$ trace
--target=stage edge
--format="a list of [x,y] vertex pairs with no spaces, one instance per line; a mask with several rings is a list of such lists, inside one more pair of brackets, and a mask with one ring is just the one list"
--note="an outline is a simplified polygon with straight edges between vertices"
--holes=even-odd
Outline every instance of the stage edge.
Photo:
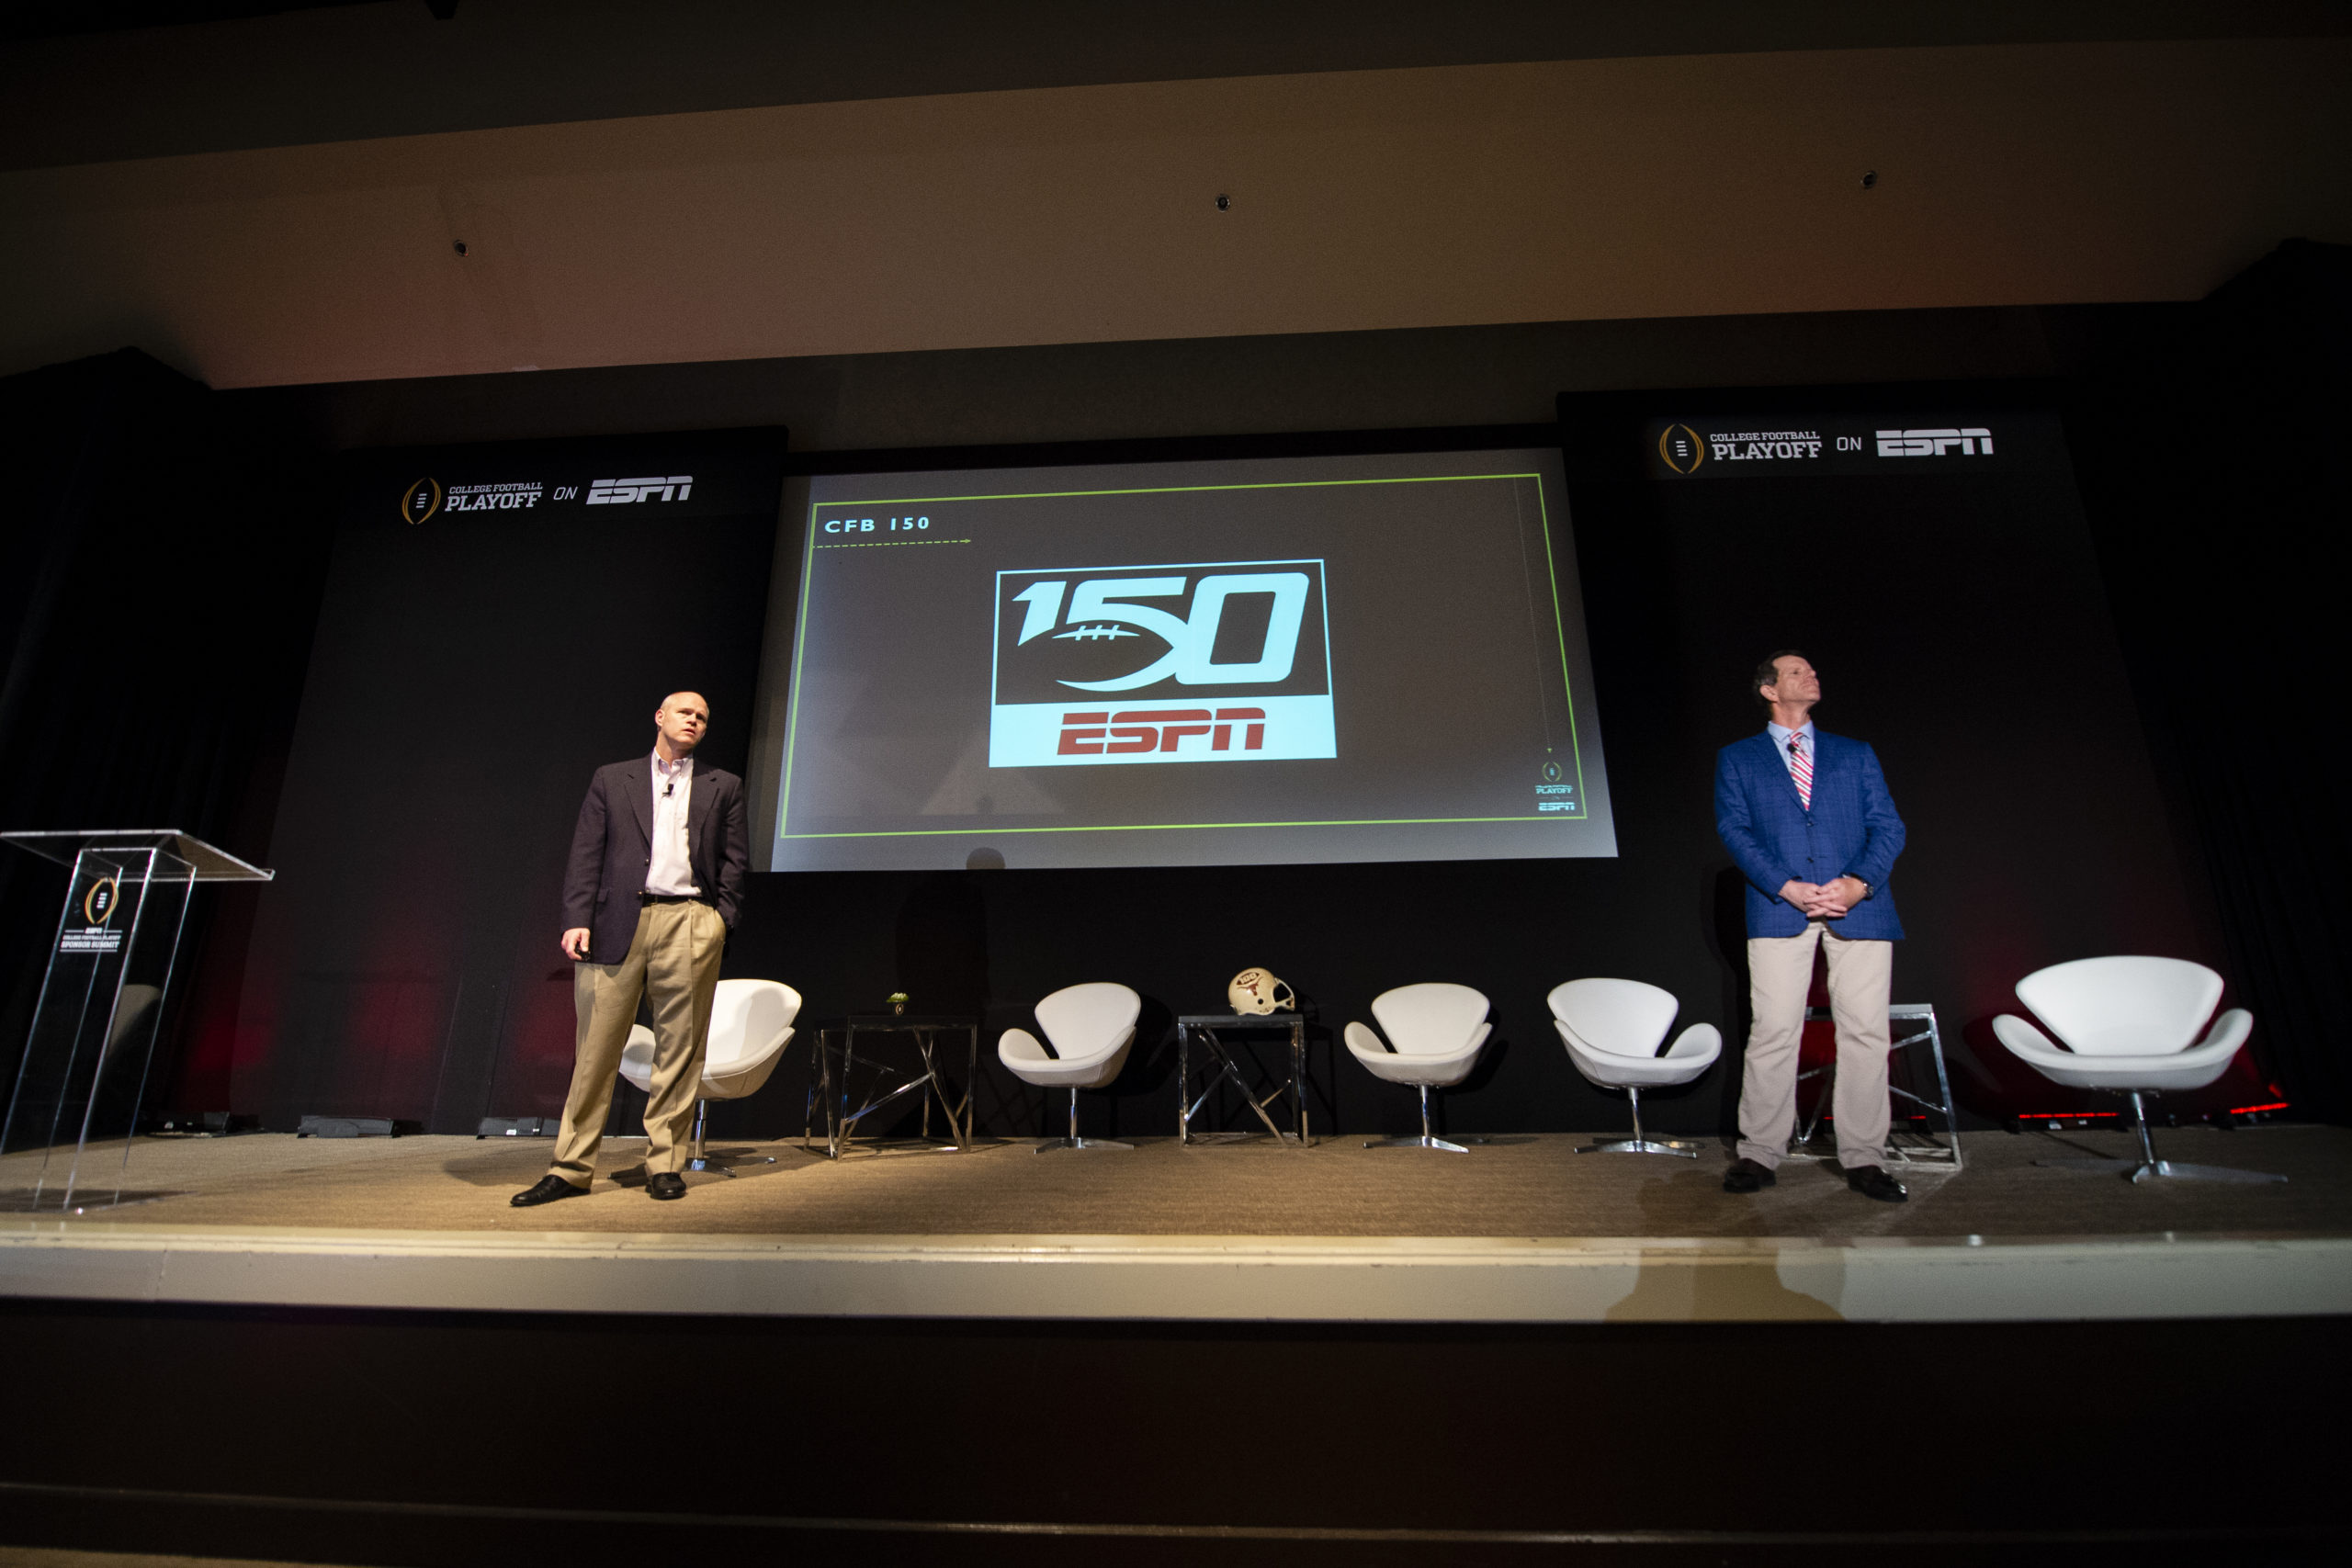
[[1415,1322],[1794,1321],[1952,1322],[2270,1316],[2352,1314],[2352,1236],[2199,1235],[2003,1239],[1366,1238],[1078,1235],[778,1236],[192,1229],[20,1221],[0,1229],[0,1294],[36,1299],[386,1309],[904,1317]]

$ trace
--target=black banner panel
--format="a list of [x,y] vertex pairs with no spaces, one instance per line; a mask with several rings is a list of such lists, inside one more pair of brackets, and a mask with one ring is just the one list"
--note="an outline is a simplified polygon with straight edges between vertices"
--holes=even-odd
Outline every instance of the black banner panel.
[[[1908,837],[1890,879],[1908,937],[1896,947],[1894,1001],[1936,1007],[1962,1102],[2004,1112],[2113,1104],[2048,1082],[1993,1041],[1989,1019],[2019,1010],[2015,983],[2045,964],[2098,954],[2154,953],[2219,964],[2211,931],[2201,928],[2118,643],[2058,413],[2023,389],[1973,402],[1961,388],[1816,392],[1705,392],[1565,397],[1560,403],[1571,496],[1577,505],[1621,803],[1652,794],[1674,807],[1655,817],[1620,806],[1627,849],[1672,876],[1687,866],[1715,865],[1716,948],[1725,961],[1724,1015],[1739,1018],[1745,992],[1740,879],[1715,837],[1707,786],[1716,749],[1760,730],[1767,716],[1748,682],[1759,660],[1781,648],[1804,652],[1824,682],[1817,724],[1875,749]],[[2275,1099],[2247,1057],[2186,1108],[2247,1106]]]
[[292,1113],[374,1114],[458,1130],[499,1108],[560,1106],[573,1049],[571,966],[557,951],[563,858],[582,797],[597,765],[651,751],[655,706],[673,689],[700,691],[713,709],[704,756],[732,772],[743,768],[783,462],[781,431],[357,453],[343,471],[337,536],[269,857],[280,874],[260,905],[240,1025],[240,1100],[281,1121]]
[[771,625],[767,680],[790,693],[781,728],[758,760],[775,802],[770,864],[775,871],[1259,863],[1607,856],[1616,852],[1557,451],[1537,449],[821,477],[809,481],[793,625]]

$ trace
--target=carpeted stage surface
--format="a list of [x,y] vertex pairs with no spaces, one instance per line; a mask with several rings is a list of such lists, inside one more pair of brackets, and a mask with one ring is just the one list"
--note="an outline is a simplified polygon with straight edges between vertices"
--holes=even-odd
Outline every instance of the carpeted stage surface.
[[[1966,1134],[1962,1172],[1903,1171],[1912,1201],[1883,1205],[1850,1193],[1832,1167],[1788,1162],[1775,1189],[1744,1199],[1719,1190],[1725,1155],[1711,1144],[1700,1159],[1573,1153],[1583,1135],[1509,1136],[1466,1154],[1362,1147],[1362,1136],[1332,1137],[1305,1150],[1261,1140],[1183,1147],[1171,1139],[1147,1140],[1134,1152],[1037,1153],[1030,1143],[987,1144],[964,1154],[900,1148],[831,1162],[791,1141],[755,1145],[778,1163],[746,1168],[736,1178],[690,1173],[687,1198],[665,1204],[606,1178],[641,1162],[642,1142],[610,1144],[592,1195],[527,1211],[506,1201],[542,1174],[551,1144],[447,1137],[325,1141],[275,1134],[137,1143],[125,1186],[173,1195],[83,1216],[141,1225],[266,1225],[361,1229],[822,1235],[1019,1234],[1479,1236],[1923,1236],[2352,1231],[2352,1129],[2276,1125],[2247,1130],[2166,1129],[2157,1144],[2165,1157],[2288,1174],[2283,1186],[2156,1180],[2135,1188],[2114,1175],[2036,1168],[2035,1158],[2082,1153],[2123,1155],[2131,1142],[2122,1133]],[[28,1186],[41,1156],[36,1152],[0,1158],[0,1190]]]

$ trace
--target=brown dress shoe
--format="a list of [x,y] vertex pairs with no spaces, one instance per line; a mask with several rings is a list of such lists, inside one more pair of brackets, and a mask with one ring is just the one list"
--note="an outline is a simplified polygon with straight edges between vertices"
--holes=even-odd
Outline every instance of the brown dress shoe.
[[528,1190],[513,1195],[509,1202],[515,1207],[536,1206],[567,1198],[586,1195],[589,1189],[571,1183],[558,1175],[548,1174]]

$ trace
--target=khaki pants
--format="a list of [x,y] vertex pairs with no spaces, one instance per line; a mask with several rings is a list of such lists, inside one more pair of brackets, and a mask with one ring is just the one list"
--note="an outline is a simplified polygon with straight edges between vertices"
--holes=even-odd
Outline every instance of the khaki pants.
[[1837,1065],[1832,1109],[1841,1167],[1883,1165],[1891,1120],[1887,1068],[1893,942],[1882,940],[1848,940],[1816,919],[1799,936],[1750,939],[1747,943],[1753,1018],[1739,1108],[1737,1155],[1770,1168],[1778,1167],[1794,1130],[1796,1080],[1804,1021],[1816,945],[1826,945],[1831,1010],[1836,1026]]
[[719,912],[707,903],[675,902],[645,905],[627,956],[616,964],[575,964],[576,1058],[550,1173],[582,1188],[590,1185],[621,1058],[642,997],[649,1004],[655,1038],[655,1057],[645,1122],[650,1140],[645,1168],[649,1176],[683,1168],[726,932]]

